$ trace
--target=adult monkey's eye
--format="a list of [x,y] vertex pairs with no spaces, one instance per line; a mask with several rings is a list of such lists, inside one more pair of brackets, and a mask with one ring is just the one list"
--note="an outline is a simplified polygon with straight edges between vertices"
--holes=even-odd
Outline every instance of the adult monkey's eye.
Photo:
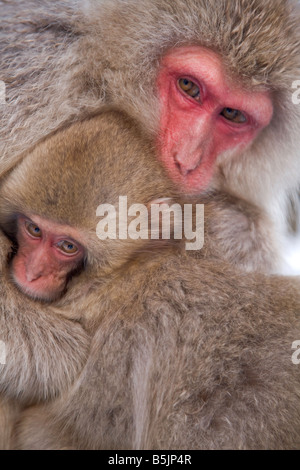
[[232,122],[240,124],[245,123],[247,120],[246,116],[240,111],[235,109],[229,108],[224,108],[221,113],[222,116],[226,119]]
[[25,227],[28,234],[35,238],[41,238],[42,236],[42,232],[40,228],[35,224],[34,223],[29,221],[25,221]]
[[193,82],[190,80],[186,78],[180,78],[178,81],[178,85],[181,90],[188,95],[194,99],[198,101],[200,101],[201,97],[200,90],[198,86]]
[[69,241],[65,240],[63,240],[57,244],[58,248],[64,253],[68,255],[72,255],[78,252],[78,247],[73,243]]

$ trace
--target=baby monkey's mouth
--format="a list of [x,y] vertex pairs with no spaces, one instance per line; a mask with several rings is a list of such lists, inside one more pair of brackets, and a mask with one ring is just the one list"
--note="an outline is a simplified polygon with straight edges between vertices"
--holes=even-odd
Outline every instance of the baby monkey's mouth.
[[38,279],[33,281],[27,282],[19,280],[16,276],[14,272],[10,270],[12,280],[17,289],[25,295],[33,300],[39,301],[45,303],[49,303],[59,299],[64,295],[67,289],[66,285],[55,290],[51,288],[50,292],[49,287],[46,281]]

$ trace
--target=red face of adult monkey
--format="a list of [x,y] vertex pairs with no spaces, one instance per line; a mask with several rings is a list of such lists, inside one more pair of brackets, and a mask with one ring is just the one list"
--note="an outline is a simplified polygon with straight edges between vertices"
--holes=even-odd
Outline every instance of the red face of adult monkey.
[[216,161],[220,155],[227,151],[233,155],[240,152],[250,145],[259,132],[269,124],[272,117],[273,109],[272,100],[269,92],[250,92],[242,89],[236,81],[230,79],[223,66],[221,57],[208,49],[194,46],[172,50],[163,59],[158,81],[161,104],[161,127],[160,131],[161,147],[161,158],[170,175],[185,191],[198,193],[208,186],[215,170]]
[[[105,23],[98,38],[105,50],[109,50],[108,66],[104,71],[107,95],[144,123],[144,127],[157,135],[158,153],[171,177],[188,193],[200,192],[211,187],[227,189],[270,210],[276,210],[274,206],[284,204],[283,192],[295,190],[299,183],[298,153],[299,137],[295,125],[299,126],[299,108],[292,103],[292,83],[299,77],[300,61],[300,48],[299,13],[293,1],[230,0],[212,3],[206,0],[195,0],[167,2],[140,0],[127,2],[114,1],[107,7],[98,7],[99,21]],[[89,1],[90,12],[95,14],[96,4]]]

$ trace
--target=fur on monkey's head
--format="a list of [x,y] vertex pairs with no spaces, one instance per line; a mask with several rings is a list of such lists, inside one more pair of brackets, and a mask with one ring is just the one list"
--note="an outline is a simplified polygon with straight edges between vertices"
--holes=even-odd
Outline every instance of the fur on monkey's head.
[[162,58],[171,48],[184,46],[195,45],[208,47],[220,55],[229,74],[249,88],[264,88],[281,92],[291,92],[291,84],[299,77],[300,67],[300,6],[295,0],[220,0],[213,2],[209,0],[175,0],[171,2],[158,0],[133,0],[126,2],[119,0],[98,3],[93,0],[88,0],[89,8],[85,8],[86,26],[95,33],[88,35],[83,40],[90,52],[89,61],[85,68],[93,79],[97,74],[96,69],[102,70],[101,79],[106,94],[116,101],[132,108],[131,113],[142,108],[150,115],[156,111],[153,102],[149,103],[149,90],[155,92],[158,69]]
[[[287,79],[294,80],[299,70],[300,42],[300,12],[299,3],[294,0],[221,0],[214,2],[208,0],[179,0],[168,2],[157,0],[133,0],[126,2],[119,0],[98,4],[93,0],[89,0],[90,11],[94,18],[95,31],[98,29],[98,44],[101,40],[102,48],[108,52],[108,56],[117,71],[120,64],[130,64],[130,68],[141,81],[137,81],[137,89],[149,78],[145,72],[153,73],[153,65],[171,48],[189,45],[199,45],[211,48],[220,54],[234,74],[252,81],[254,85],[272,86],[287,88]],[[95,49],[95,59],[101,53]],[[102,27],[100,31],[97,27],[100,21]],[[90,17],[88,23],[90,27],[92,20]],[[106,45],[106,40],[111,42]],[[109,35],[106,28],[110,30]]]
[[[37,215],[58,223],[71,226],[86,234],[86,248],[94,253],[96,260],[98,251],[101,259],[103,254],[102,249],[97,250],[101,243],[96,234],[96,228],[100,218],[96,216],[96,209],[101,204],[112,204],[117,212],[120,196],[128,196],[128,206],[134,203],[147,204],[156,199],[173,196],[175,192],[164,171],[153,155],[153,149],[147,140],[141,133],[136,123],[120,112],[111,110],[72,125],[54,134],[41,142],[23,158],[22,162],[6,179],[0,191],[0,222],[4,228],[15,214]],[[116,242],[116,254],[120,248],[120,242]]]

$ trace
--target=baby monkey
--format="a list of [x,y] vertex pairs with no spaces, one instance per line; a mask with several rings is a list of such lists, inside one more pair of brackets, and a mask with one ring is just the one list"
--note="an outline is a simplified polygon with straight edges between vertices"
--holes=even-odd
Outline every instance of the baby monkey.
[[80,234],[71,227],[59,224],[36,215],[27,216],[29,215],[18,214],[16,218],[16,232],[17,252],[12,260],[11,269],[14,280],[20,289],[27,295],[35,299],[50,301],[54,300],[64,292],[68,282],[74,273],[79,271],[83,264],[84,256],[84,248],[76,239]]
[[[117,125],[113,126],[114,132],[110,136],[106,128],[111,129],[111,120],[121,121],[125,132],[130,133],[135,123],[116,112],[105,113],[101,115],[78,123],[72,127],[51,136],[40,143],[26,156],[21,163],[4,181],[0,194],[0,225],[4,232],[14,243],[15,248],[10,265],[11,274],[15,283],[22,292],[33,299],[48,302],[60,301],[68,292],[68,302],[95,279],[123,263],[142,247],[148,249],[144,240],[100,240],[95,232],[99,219],[96,214],[97,207],[101,204],[119,205],[117,193],[119,185],[123,194],[128,195],[128,206],[133,203],[144,202],[159,201],[166,196],[175,199],[177,193],[161,167],[152,156],[152,147],[137,128],[135,139],[132,139],[130,152],[124,148],[125,162],[122,153],[124,144]],[[138,154],[145,164],[141,175],[141,164],[137,165],[134,160]],[[166,244],[152,242],[157,250]],[[75,286],[69,295],[70,284]],[[126,254],[124,245],[128,247]],[[105,151],[101,151],[103,144]],[[130,153],[131,159],[126,156]]]

